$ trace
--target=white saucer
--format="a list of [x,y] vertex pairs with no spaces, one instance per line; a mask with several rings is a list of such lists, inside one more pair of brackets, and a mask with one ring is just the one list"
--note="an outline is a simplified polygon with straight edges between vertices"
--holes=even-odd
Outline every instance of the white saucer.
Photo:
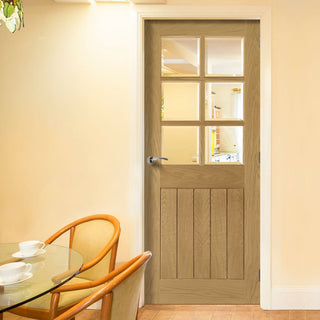
[[14,257],[17,258],[28,258],[35,257],[39,255],[43,254],[47,251],[44,249],[39,249],[35,254],[26,256],[27,255],[24,255],[19,251],[11,255]]
[[28,272],[23,275],[23,278],[13,282],[2,282],[0,279],[0,286],[7,286],[15,284],[17,284],[26,280],[30,279],[33,275],[31,272]]

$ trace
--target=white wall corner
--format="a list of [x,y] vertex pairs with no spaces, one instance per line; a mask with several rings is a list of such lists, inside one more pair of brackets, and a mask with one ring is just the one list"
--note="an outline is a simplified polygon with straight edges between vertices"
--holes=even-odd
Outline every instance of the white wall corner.
[[320,287],[272,287],[272,310],[320,310]]

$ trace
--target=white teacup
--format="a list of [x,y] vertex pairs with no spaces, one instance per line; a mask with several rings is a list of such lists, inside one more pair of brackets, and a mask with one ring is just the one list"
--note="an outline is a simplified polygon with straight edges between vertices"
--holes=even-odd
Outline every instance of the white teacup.
[[12,263],[5,264],[1,266],[0,267],[0,278],[1,282],[6,283],[16,282],[17,281],[21,279],[25,273],[30,272],[33,266],[29,263],[27,264],[23,262],[14,262]]
[[24,256],[31,256],[36,254],[39,250],[44,248],[45,244],[46,243],[36,240],[32,240],[28,241],[20,242],[19,245],[20,253]]

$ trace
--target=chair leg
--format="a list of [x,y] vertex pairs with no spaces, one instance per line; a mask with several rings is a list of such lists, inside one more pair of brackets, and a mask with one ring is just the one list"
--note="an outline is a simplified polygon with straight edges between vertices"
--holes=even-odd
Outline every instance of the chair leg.
[[0,320],[3,320],[3,313],[1,311],[0,316]]
[[109,320],[110,318],[111,309],[112,301],[112,293],[109,293],[102,298],[102,302],[100,316],[100,320]]
[[51,296],[51,301],[49,313],[49,319],[52,320],[56,317],[56,313],[58,308],[59,299],[60,297],[60,293],[53,293]]

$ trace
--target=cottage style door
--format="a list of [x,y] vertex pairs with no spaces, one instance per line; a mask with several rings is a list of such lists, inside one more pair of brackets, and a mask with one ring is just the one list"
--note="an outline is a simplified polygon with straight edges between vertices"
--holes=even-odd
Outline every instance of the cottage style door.
[[259,163],[260,108],[259,79],[259,21],[156,20],[145,22],[145,156],[145,248],[154,252],[146,273],[145,302],[151,304],[259,304],[259,200],[260,196]]

